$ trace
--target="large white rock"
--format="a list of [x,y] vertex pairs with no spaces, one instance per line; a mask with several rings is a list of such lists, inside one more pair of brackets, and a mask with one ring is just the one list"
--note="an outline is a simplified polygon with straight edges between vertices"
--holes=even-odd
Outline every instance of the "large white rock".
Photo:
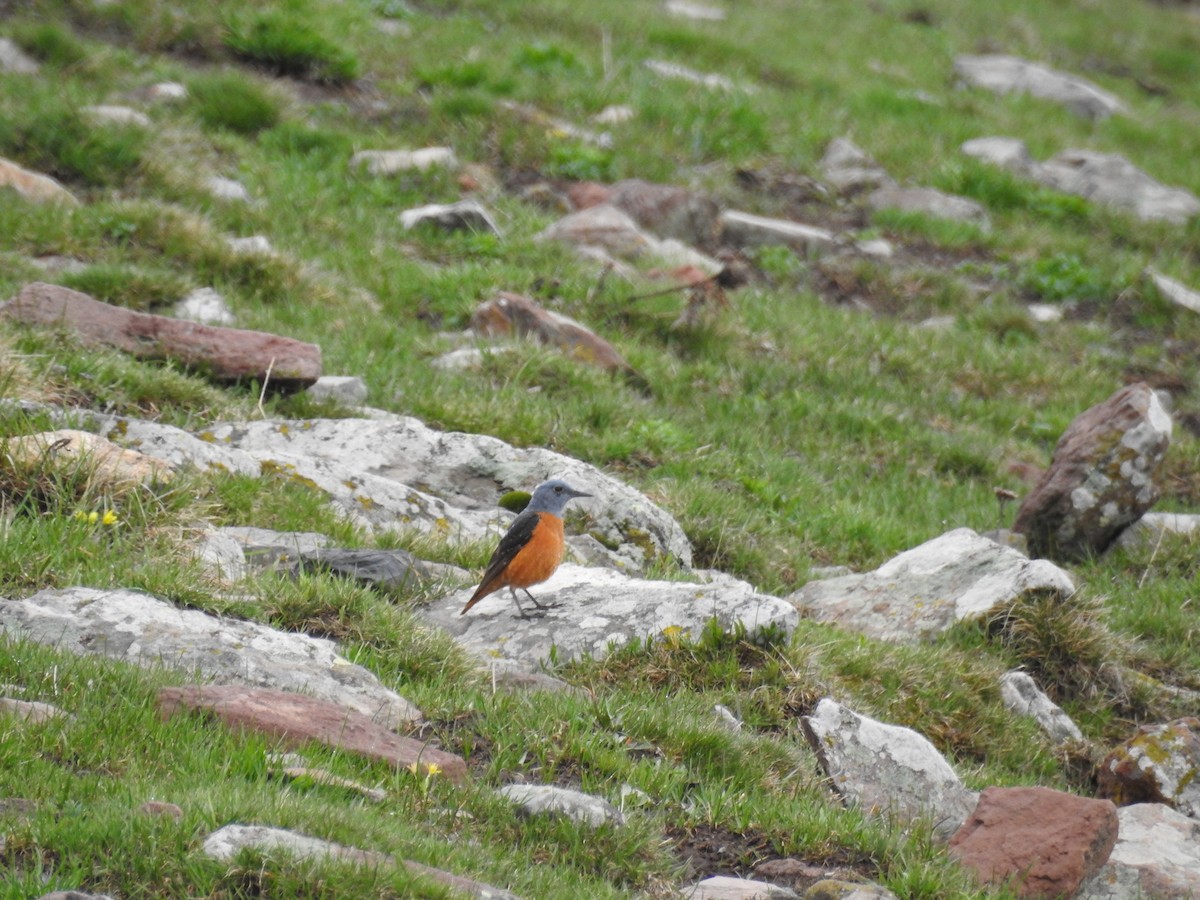
[[1115,96],[1083,78],[1059,72],[1048,67],[1013,56],[998,54],[986,55],[961,55],[954,60],[955,73],[969,83],[999,93],[1019,92],[1060,103],[1079,115],[1091,119],[1103,119],[1115,113],[1125,113],[1124,104]]
[[[637,580],[611,570],[563,564],[550,580],[530,590],[540,603],[559,603],[540,618],[521,619],[506,588],[482,600],[465,615],[459,614],[473,591],[473,587],[441,598],[421,612],[425,619],[451,633],[459,643],[485,660],[505,662],[508,667],[537,670],[543,663],[565,662],[586,655],[602,658],[610,649],[634,639],[696,640],[712,617],[727,631],[743,625],[751,635],[765,628],[777,628],[789,634],[799,620],[795,610],[782,599],[757,593],[750,585],[723,574],[706,583]],[[523,607],[532,610],[532,603],[521,593]]]
[[853,711],[828,697],[818,703],[813,715],[802,718],[805,734],[836,791],[851,805],[870,815],[888,815],[907,820],[929,819],[938,835],[949,839],[976,806],[978,796],[963,785],[953,769],[927,738],[908,728],[882,723]]
[[97,654],[147,667],[164,666],[203,676],[218,684],[241,684],[295,691],[333,702],[368,716],[392,729],[420,718],[420,710],[381,683],[371,672],[341,657],[332,641],[297,633],[284,632],[257,623],[214,616],[197,610],[181,609],[154,596],[130,590],[104,590],[78,587],[43,591],[23,600],[0,600],[0,631],[13,638],[28,640],[81,654]]
[[1119,826],[1118,839],[1107,861],[1097,874],[1081,885],[1075,896],[1078,900],[1126,900],[1130,898],[1157,898],[1161,900],[1183,900],[1200,896],[1200,821],[1181,814],[1163,803],[1141,803],[1118,809]]
[[1076,590],[1069,573],[1046,560],[1030,560],[1018,551],[981,536],[969,528],[959,528],[898,555],[873,572],[811,582],[787,598],[813,618],[885,641],[911,641],[943,631],[957,622],[982,617],[1030,592],[1051,590],[1065,598]]
[[1070,717],[1041,690],[1031,676],[1026,673],[1013,670],[1002,675],[1000,681],[1002,701],[1007,709],[1018,714],[1032,717],[1050,738],[1058,743],[1083,739],[1083,735]]

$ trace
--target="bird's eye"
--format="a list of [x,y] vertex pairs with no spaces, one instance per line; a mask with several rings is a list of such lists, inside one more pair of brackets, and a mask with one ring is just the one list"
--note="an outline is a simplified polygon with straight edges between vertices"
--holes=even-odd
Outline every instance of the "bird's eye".
[[562,486],[555,486],[553,490],[557,493],[561,493],[563,489]]

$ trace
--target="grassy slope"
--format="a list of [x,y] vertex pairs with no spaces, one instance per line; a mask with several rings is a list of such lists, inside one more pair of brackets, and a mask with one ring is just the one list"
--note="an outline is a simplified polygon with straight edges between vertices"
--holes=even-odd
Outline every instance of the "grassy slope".
[[[6,30],[45,61],[40,79],[0,75],[0,152],[57,175],[89,202],[70,214],[9,201],[0,206],[0,294],[41,276],[138,309],[163,306],[189,287],[212,285],[228,297],[243,324],[320,342],[328,371],[362,374],[377,406],[586,458],[639,486],[681,518],[704,564],[724,568],[779,594],[802,584],[814,563],[868,567],[959,524],[984,530],[1003,521],[992,487],[1022,489],[1009,464],[1043,465],[1067,422],[1132,377],[1195,385],[1200,324],[1159,300],[1138,275],[1147,264],[1200,285],[1199,228],[1143,225],[974,164],[956,151],[963,139],[995,133],[1022,137],[1039,159],[1072,145],[1124,153],[1161,181],[1200,190],[1200,163],[1190,149],[1200,110],[1200,25],[1184,11],[1150,5],[1010,3],[1001,14],[959,4],[754,3],[717,25],[669,19],[654,2],[396,5],[310,2],[288,5],[287,22],[308,24],[361,69],[354,87],[276,83],[229,58],[224,35],[248,33],[254,16],[236,4],[19,4]],[[1181,685],[1200,687],[1194,631],[1195,548],[1182,543],[1078,566],[1081,593],[1061,609],[1030,604],[993,628],[964,628],[932,647],[888,648],[808,625],[790,647],[761,650],[714,638],[698,648],[666,647],[573,667],[568,679],[590,689],[589,699],[492,697],[445,642],[414,629],[403,605],[325,580],[257,583],[237,613],[334,636],[426,709],[435,737],[474,760],[477,787],[459,791],[315,751],[333,769],[391,789],[384,808],[360,806],[329,789],[289,787],[267,778],[262,745],[195,722],[155,723],[150,676],[19,647],[2,653],[6,681],[79,714],[65,729],[5,730],[4,793],[39,799],[44,812],[8,829],[9,895],[37,895],[41,866],[59,881],[142,896],[239,895],[264,887],[291,894],[410,889],[403,878],[245,863],[230,870],[184,853],[196,836],[229,820],[267,821],[424,860],[542,897],[656,890],[677,875],[680,847],[708,829],[736,835],[724,871],[765,854],[847,862],[907,895],[950,896],[966,884],[924,840],[830,807],[797,740],[797,714],[826,692],[931,736],[973,785],[1031,783],[1088,790],[1089,763],[1137,720],[1189,711],[1111,677],[1117,660]],[[737,208],[782,213],[779,198],[739,187],[734,170],[812,173],[828,140],[848,134],[899,179],[972,195],[990,207],[992,231],[882,214],[862,227],[904,246],[902,272],[872,263],[832,271],[776,251],[756,257],[763,276],[734,295],[732,309],[697,334],[672,332],[678,298],[628,302],[641,287],[605,282],[565,251],[530,239],[553,216],[506,193],[492,199],[505,239],[400,233],[400,210],[459,196],[449,175],[380,179],[347,172],[353,150],[447,144],[513,183],[533,171],[568,177],[639,177],[706,188]],[[3,487],[13,515],[0,546],[0,579],[8,595],[73,583],[131,585],[210,610],[232,608],[195,568],[171,559],[195,518],[323,530],[361,542],[301,489],[240,479],[198,479],[161,498],[98,497],[72,473],[21,473]],[[187,425],[256,414],[256,392],[212,389],[192,376],[17,333],[1,369],[5,393],[105,406]],[[525,291],[609,336],[653,387],[648,396],[532,346],[477,373],[436,374],[427,363],[495,289]],[[952,57],[984,50],[1009,51],[1087,75],[1125,100],[1133,114],[1092,125],[1040,101],[953,88]],[[518,773],[615,796],[625,782],[658,800],[633,829],[592,838],[565,824],[518,823],[487,791]],[[1024,662],[1098,743],[1059,755],[1000,708],[994,677]],[[189,84],[192,101],[154,110],[154,138],[87,127],[72,111],[170,77]],[[564,139],[498,108],[507,97],[579,122],[613,102],[638,110],[608,153]],[[1197,441],[1178,427],[1164,509],[1195,507]],[[730,95],[657,79],[641,60],[666,59],[759,87]],[[288,260],[246,261],[224,248],[222,235],[267,234]],[[249,207],[208,199],[197,174],[238,177],[257,200]],[[1085,300],[1064,324],[1031,328],[1020,302]],[[182,803],[182,825],[130,821],[128,809],[150,796]],[[891,315],[867,315],[814,290],[834,277]],[[713,702],[731,706],[758,732],[733,739],[708,721]],[[68,254],[89,264],[82,273],[45,276],[28,258]],[[97,530],[72,518],[75,509],[117,508],[121,525]],[[487,548],[432,547],[431,556],[479,566]],[[269,403],[273,416],[323,412],[294,398]],[[384,34],[372,12],[394,14],[412,36]],[[914,330],[914,321],[949,312],[951,330]],[[26,431],[45,422],[4,412],[6,431]],[[93,697],[121,697],[123,713],[102,717]],[[1181,416],[1197,412],[1186,389],[1175,396]]]

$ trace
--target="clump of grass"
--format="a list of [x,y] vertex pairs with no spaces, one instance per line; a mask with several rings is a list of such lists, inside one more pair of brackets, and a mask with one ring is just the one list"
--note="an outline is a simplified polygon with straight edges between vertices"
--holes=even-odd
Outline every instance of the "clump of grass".
[[146,311],[173,303],[181,299],[192,287],[188,278],[177,272],[161,268],[153,269],[120,265],[95,265],[76,273],[63,274],[62,281],[64,285],[89,295],[93,298],[134,310]]
[[189,85],[191,107],[204,126],[246,135],[252,135],[273,127],[281,120],[280,106],[264,88],[248,77],[233,73],[220,73],[195,78]]
[[267,69],[276,74],[335,84],[344,84],[356,78],[361,67],[355,54],[334,43],[306,23],[279,12],[265,12],[257,15],[248,22],[233,25],[226,40],[227,47],[237,56]]
[[72,33],[56,24],[48,22],[19,22],[12,29],[13,40],[29,54],[43,63],[56,68],[62,69],[77,66],[86,60],[88,55],[86,48]]
[[1057,302],[1067,300],[1102,300],[1116,293],[1110,281],[1099,271],[1074,255],[1050,255],[1037,259],[1028,266],[1021,275],[1019,283],[1022,290],[1036,298],[1049,302]]

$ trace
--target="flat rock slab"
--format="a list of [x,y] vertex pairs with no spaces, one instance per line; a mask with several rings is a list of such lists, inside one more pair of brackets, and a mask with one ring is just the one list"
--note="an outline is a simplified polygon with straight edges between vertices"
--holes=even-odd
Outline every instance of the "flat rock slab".
[[750,585],[725,575],[707,584],[638,580],[609,569],[585,568],[566,563],[547,582],[532,589],[540,603],[559,603],[539,618],[521,619],[506,589],[484,599],[466,615],[459,615],[473,589],[453,593],[421,611],[422,618],[452,634],[459,644],[488,660],[506,660],[516,668],[531,670],[588,655],[600,659],[612,648],[636,639],[696,640],[713,616],[726,631],[742,625],[752,634],[769,627],[790,634],[799,619],[794,607],[779,598],[757,593]]
[[817,620],[883,640],[898,642],[911,641],[941,633],[957,622],[985,616],[1030,592],[1052,591],[1066,598],[1076,589],[1068,573],[1046,560],[1030,560],[1018,551],[982,537],[970,529],[962,527],[898,555],[873,572],[811,582],[786,599]]
[[1200,770],[1200,718],[1186,717],[1168,723],[1145,725],[1138,728],[1135,735],[1108,754],[1098,767],[1098,793],[1122,806],[1142,802],[1164,803],[1191,817],[1200,819],[1200,782],[1196,779]]
[[230,727],[258,732],[280,740],[286,746],[294,748],[311,741],[387,762],[397,768],[413,766],[427,774],[438,775],[456,783],[466,781],[467,765],[461,757],[426,746],[423,742],[398,735],[359,713],[334,703],[298,693],[236,685],[193,685],[161,688],[156,696],[160,712],[164,719],[184,711],[204,710],[213,713]]
[[421,172],[435,168],[456,168],[459,160],[451,147],[428,147],[415,150],[367,150],[356,152],[349,161],[349,167],[353,170],[361,169],[372,175],[390,175],[413,171]]
[[1083,883],[1075,896],[1077,900],[1127,900],[1131,898],[1154,898],[1158,900],[1193,900],[1200,895],[1200,822],[1159,803],[1143,803],[1118,809],[1119,831],[1117,841],[1107,861],[1095,875]]
[[950,765],[927,738],[908,728],[882,723],[857,713],[829,698],[824,698],[817,704],[813,715],[801,718],[804,732],[835,791],[851,806],[859,808],[866,814],[891,816],[901,820],[926,820],[932,822],[936,834],[947,839],[956,831],[976,805],[977,796],[964,786]]
[[788,247],[804,255],[816,255],[836,247],[837,241],[833,233],[825,229],[788,220],[764,217],[734,210],[721,212],[720,221],[722,241],[727,244],[739,247],[750,247],[768,245],[780,245]]
[[1126,111],[1124,104],[1115,96],[1083,78],[1059,72],[1048,67],[1010,55],[990,54],[986,55],[961,55],[954,60],[954,72],[969,83],[1001,94],[1013,92],[1023,93],[1060,103],[1078,115],[1095,121]]
[[1165,186],[1120,155],[1070,148],[1036,167],[1034,175],[1038,181],[1052,188],[1080,196],[1102,205],[1129,212],[1146,222],[1160,220],[1175,224],[1183,224],[1200,213],[1200,199],[1186,189]]
[[449,576],[467,575],[466,571],[455,567],[426,562],[403,550],[389,550],[328,548],[303,552],[286,567],[293,575],[302,572],[322,572],[344,577],[363,585],[387,591],[413,591],[439,578]]
[[878,188],[867,197],[867,205],[875,210],[892,209],[908,213],[916,213],[933,217],[975,224],[985,228],[990,227],[990,218],[985,207],[971,199],[948,194],[933,188],[921,187],[903,187],[891,185]]
[[256,623],[217,617],[195,610],[182,609],[150,595],[130,590],[105,590],[77,587],[60,590],[44,590],[22,601],[0,600],[0,630],[13,637],[30,640],[76,653],[102,655],[144,666],[164,666],[202,675],[218,683],[249,685],[303,692],[354,710],[391,729],[420,718],[420,710],[381,683],[371,672],[340,657],[333,642],[303,634],[284,632]]
[[982,884],[1013,883],[1020,897],[1046,898],[1071,897],[1082,882],[1096,873],[1108,858],[1118,837],[1117,808],[1107,800],[1097,800],[1039,787],[985,788],[973,813],[951,839],[948,852],[973,871]]
[[123,448],[99,435],[71,429],[59,429],[31,435],[16,435],[8,437],[4,444],[5,458],[0,461],[0,468],[7,468],[10,461],[29,465],[45,462],[57,468],[81,469],[89,473],[89,485],[118,494],[156,482],[169,482],[175,473],[169,462],[136,451]]
[[688,900],[799,900],[799,895],[789,888],[778,886],[765,881],[724,876],[711,876],[682,889],[682,897]]
[[1165,539],[1172,537],[1177,538],[1200,535],[1200,514],[1167,513],[1147,512],[1136,521],[1123,530],[1115,541],[1115,545],[1126,548],[1156,547]]
[[1080,560],[1106,551],[1120,532],[1147,512],[1161,494],[1160,470],[1170,443],[1173,426],[1155,391],[1142,382],[1126,386],[1075,418],[1057,442],[1050,466],[1033,490],[1025,497],[1014,519],[1013,530],[1026,536],[1031,554],[1063,561]]
[[401,226],[409,230],[425,225],[436,227],[446,231],[467,231],[488,233],[499,236],[500,230],[489,212],[476,200],[464,200],[451,204],[431,204],[407,210],[400,214]]
[[562,816],[592,827],[598,827],[609,822],[617,826],[625,824],[625,816],[605,799],[577,791],[550,785],[530,785],[514,784],[499,788],[496,794],[516,804],[525,815],[551,815]]
[[1057,743],[1082,740],[1084,735],[1064,711],[1045,694],[1028,674],[1018,671],[1010,671],[1001,676],[1000,683],[1002,701],[1007,709],[1021,715],[1032,717],[1049,737]]
[[24,287],[15,298],[0,308],[0,314],[13,321],[48,328],[64,328],[76,334],[84,343],[112,347],[142,359],[171,360],[186,366],[201,366],[219,381],[257,380],[282,390],[300,390],[314,383],[321,374],[321,351],[317,345],[262,332],[220,327],[133,311],[95,300],[85,294],[56,285],[34,282]]

